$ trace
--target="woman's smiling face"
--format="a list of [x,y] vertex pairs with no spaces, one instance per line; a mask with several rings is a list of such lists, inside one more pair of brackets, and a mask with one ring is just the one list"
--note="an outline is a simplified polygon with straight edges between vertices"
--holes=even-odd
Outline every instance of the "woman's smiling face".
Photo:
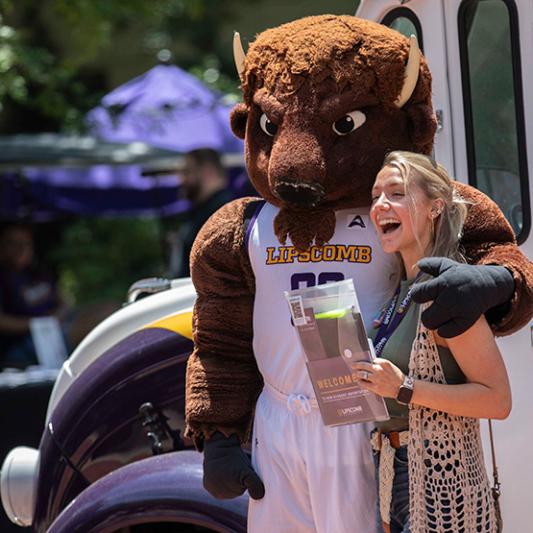
[[370,214],[371,219],[379,235],[383,249],[386,253],[400,252],[406,265],[411,261],[415,262],[424,255],[432,239],[431,229],[432,209],[433,203],[413,180],[407,193],[405,183],[399,170],[393,166],[385,166],[379,172],[374,183],[372,191],[372,204]]

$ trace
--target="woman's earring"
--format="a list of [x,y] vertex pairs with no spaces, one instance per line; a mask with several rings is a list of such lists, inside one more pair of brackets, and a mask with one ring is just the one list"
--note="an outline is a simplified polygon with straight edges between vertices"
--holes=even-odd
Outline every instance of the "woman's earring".
[[430,211],[431,231],[431,239],[433,240],[435,236],[435,224],[437,217],[441,214],[441,210],[437,208],[435,208]]

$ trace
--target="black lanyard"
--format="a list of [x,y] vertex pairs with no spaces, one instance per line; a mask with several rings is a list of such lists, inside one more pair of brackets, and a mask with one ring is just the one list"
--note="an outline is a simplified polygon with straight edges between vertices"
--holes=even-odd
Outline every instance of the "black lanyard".
[[[384,347],[407,313],[412,300],[411,295],[413,286],[412,285],[394,313],[400,292],[401,285],[399,285],[394,295],[379,320],[379,328],[374,340],[375,353],[377,357],[380,357]],[[421,274],[419,272],[413,283],[416,282]]]

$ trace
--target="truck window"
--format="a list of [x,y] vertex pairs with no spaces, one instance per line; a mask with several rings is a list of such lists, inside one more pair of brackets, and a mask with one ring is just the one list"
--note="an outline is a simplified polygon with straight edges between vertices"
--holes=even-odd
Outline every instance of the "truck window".
[[399,32],[408,37],[414,34],[417,38],[420,49],[423,51],[423,40],[421,24],[415,13],[406,7],[401,7],[389,11],[382,20],[381,23]]
[[524,241],[529,231],[530,223],[529,195],[523,110],[517,10],[513,0],[464,0],[460,6],[458,13],[458,26],[465,119],[469,182],[492,198],[500,207],[512,226],[520,243]]

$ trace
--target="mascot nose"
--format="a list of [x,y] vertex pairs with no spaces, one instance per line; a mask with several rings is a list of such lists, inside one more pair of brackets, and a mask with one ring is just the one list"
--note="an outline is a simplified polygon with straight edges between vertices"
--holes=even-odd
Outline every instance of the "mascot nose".
[[318,183],[297,182],[286,180],[279,180],[274,189],[275,194],[282,200],[287,203],[298,207],[307,208],[315,207],[325,197],[325,189]]

